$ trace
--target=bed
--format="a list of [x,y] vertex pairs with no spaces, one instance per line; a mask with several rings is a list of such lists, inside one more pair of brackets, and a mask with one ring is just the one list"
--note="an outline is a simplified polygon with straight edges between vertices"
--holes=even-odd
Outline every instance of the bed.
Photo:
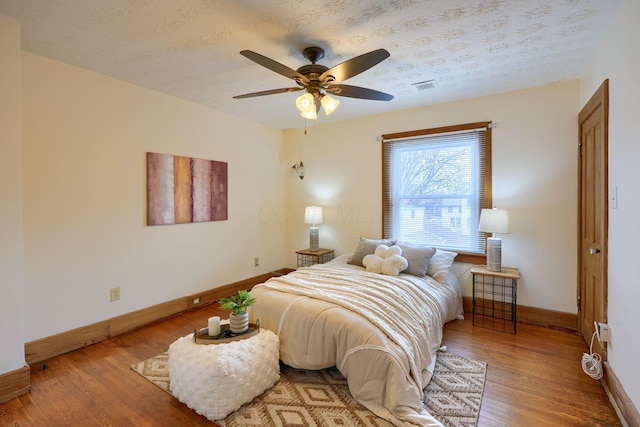
[[402,273],[397,277],[368,272],[364,267],[350,263],[354,255],[343,255],[327,263],[306,267],[255,286],[250,293],[257,301],[250,311],[251,321],[260,320],[261,326],[278,334],[280,339],[280,360],[289,366],[302,369],[322,369],[334,366],[346,377],[350,391],[354,398],[374,413],[397,426],[441,426],[439,422],[429,414],[422,403],[423,391],[431,379],[436,358],[436,352],[440,348],[444,323],[463,316],[460,282],[446,267],[439,272],[439,281],[428,275],[423,277]]

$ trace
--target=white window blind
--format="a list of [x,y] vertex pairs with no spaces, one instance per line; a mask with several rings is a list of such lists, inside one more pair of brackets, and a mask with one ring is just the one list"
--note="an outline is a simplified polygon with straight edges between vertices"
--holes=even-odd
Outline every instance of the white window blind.
[[484,254],[485,237],[483,233],[478,232],[478,221],[481,208],[490,206],[490,196],[487,192],[487,165],[491,163],[487,156],[487,126],[464,129],[467,125],[458,126],[464,130],[429,133],[417,136],[394,138],[383,137],[383,180],[384,236],[418,244],[424,244],[471,254]]

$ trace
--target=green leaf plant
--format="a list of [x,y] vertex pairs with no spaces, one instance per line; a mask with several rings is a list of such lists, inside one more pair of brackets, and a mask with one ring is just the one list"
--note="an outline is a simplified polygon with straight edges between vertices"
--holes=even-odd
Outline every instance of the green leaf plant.
[[238,315],[244,313],[248,307],[255,303],[255,299],[251,297],[250,293],[246,290],[241,290],[237,292],[239,293],[220,299],[219,301],[221,308],[231,310],[234,315]]

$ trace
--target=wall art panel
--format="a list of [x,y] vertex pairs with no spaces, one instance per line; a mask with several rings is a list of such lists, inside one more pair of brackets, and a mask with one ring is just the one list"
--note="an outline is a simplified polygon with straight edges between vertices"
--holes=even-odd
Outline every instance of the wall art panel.
[[223,220],[228,220],[228,164],[224,162],[148,152],[147,157],[147,225],[155,225],[174,224]]

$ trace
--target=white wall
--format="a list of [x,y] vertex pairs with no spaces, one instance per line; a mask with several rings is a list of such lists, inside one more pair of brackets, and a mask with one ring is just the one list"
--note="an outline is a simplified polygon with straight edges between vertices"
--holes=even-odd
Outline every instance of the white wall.
[[608,308],[609,320],[612,330],[612,340],[609,346],[608,361],[638,410],[640,407],[640,374],[635,357],[640,353],[639,329],[640,325],[640,311],[638,307],[640,292],[635,265],[637,261],[637,247],[640,240],[640,228],[637,223],[640,216],[640,199],[638,195],[640,144],[638,134],[640,87],[638,83],[638,71],[640,67],[640,52],[635,44],[640,38],[638,22],[640,15],[640,3],[636,0],[627,0],[614,24],[594,56],[581,82],[580,105],[584,105],[606,78],[610,78],[609,115],[609,189],[618,188],[618,208],[609,207],[609,243]]
[[[282,132],[166,95],[29,53],[22,53],[23,106],[24,184],[25,316],[26,342],[204,290],[224,285],[282,267],[284,225],[276,219],[259,216],[265,207],[284,204],[283,182],[285,174],[281,158]],[[146,226],[146,157],[148,151],[228,162],[229,219],[225,221],[163,226]],[[110,287],[121,287],[121,301],[109,303]],[[254,269],[253,260],[258,255],[262,267]]]
[[2,294],[0,301],[0,340],[2,347],[0,354],[0,375],[23,367],[25,363],[24,352],[24,291],[22,230],[23,232],[22,209],[22,184],[20,90],[20,26],[18,22],[0,14],[0,82],[0,287]]
[[[290,220],[287,224],[286,259],[289,266],[295,266],[295,250],[308,247],[308,229],[302,219],[304,205],[317,204],[325,207],[325,221],[320,227],[321,247],[335,248],[337,254],[352,252],[359,236],[381,237],[381,143],[375,139],[381,134],[490,120],[498,125],[493,131],[493,205],[510,210],[511,234],[503,236],[503,265],[520,267],[522,276],[518,291],[519,304],[576,314],[576,287],[577,119],[579,88],[577,80],[542,87],[331,124],[322,125],[322,118],[304,134],[302,130],[285,131],[287,167],[302,160],[307,171],[303,181],[292,175],[286,181],[287,204],[284,213]],[[471,295],[470,283],[465,283],[465,295]]]

